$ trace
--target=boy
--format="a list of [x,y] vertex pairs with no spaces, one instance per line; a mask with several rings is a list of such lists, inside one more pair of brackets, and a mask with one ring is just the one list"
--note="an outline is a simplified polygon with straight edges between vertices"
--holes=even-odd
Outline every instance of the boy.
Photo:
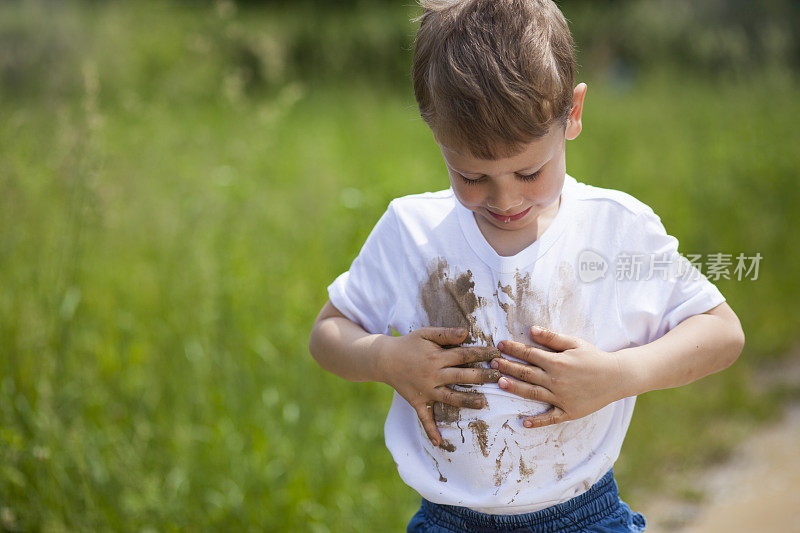
[[[422,506],[409,525],[409,531],[511,530],[576,531],[642,531],[645,520],[619,499],[612,469],[630,421],[636,395],[651,390],[679,386],[730,366],[742,350],[745,338],[738,320],[719,291],[676,252],[678,244],[649,207],[623,192],[589,186],[566,174],[565,143],[579,136],[586,84],[574,85],[573,41],[565,20],[550,0],[424,1],[413,61],[414,92],[421,112],[442,152],[451,188],[392,200],[351,266],[328,287],[329,298],[314,324],[308,349],[322,367],[352,381],[382,381],[396,389],[385,427],[385,439],[403,480],[423,496]],[[639,264],[630,276],[616,276],[615,264]]]

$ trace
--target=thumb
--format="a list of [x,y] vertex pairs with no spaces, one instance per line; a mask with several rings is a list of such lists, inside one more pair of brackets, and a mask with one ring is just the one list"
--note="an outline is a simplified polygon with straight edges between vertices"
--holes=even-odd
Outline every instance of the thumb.
[[464,328],[424,327],[415,331],[420,335],[420,337],[438,344],[442,346],[453,345],[457,345],[463,342],[468,334],[468,330]]

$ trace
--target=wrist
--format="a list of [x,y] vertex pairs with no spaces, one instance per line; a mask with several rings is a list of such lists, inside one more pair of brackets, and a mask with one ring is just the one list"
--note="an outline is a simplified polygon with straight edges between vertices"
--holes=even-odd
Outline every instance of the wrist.
[[617,360],[617,364],[619,375],[620,390],[619,393],[620,399],[638,395],[648,391],[644,384],[645,378],[639,355],[636,348],[627,348],[613,353]]
[[390,355],[396,339],[392,336],[386,335],[377,335],[374,342],[375,352],[373,370],[374,381],[389,384],[389,366],[392,359]]

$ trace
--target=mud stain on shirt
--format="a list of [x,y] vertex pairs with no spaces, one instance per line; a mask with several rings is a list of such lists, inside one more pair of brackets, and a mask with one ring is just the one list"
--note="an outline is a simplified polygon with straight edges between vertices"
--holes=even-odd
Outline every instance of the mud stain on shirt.
[[579,281],[576,275],[574,266],[567,262],[563,261],[558,266],[558,279],[557,283],[558,289],[554,294],[554,298],[550,306],[552,318],[563,332],[579,336],[591,341],[596,337],[592,321],[584,308],[583,303],[580,297]]
[[[464,442],[463,429],[459,426],[459,422],[462,420],[460,407],[440,402],[434,402],[433,407],[433,414],[434,420],[437,425],[441,425],[450,426],[455,425],[461,430],[462,438],[462,443]],[[471,390],[466,390],[465,393],[470,394],[480,394],[479,392]],[[488,408],[489,402],[484,398],[485,404],[484,408]],[[463,385],[459,385],[459,387],[463,387]]]
[[472,430],[475,436],[484,457],[488,457],[489,453],[488,444],[488,438],[487,431],[489,426],[482,420],[469,421],[468,428]]
[[558,480],[562,479],[565,474],[566,470],[566,465],[563,463],[555,463],[554,466],[554,472],[556,475]]
[[533,475],[536,467],[527,467],[522,457],[520,455],[519,466],[519,472],[522,477],[528,477]]
[[[432,260],[427,266],[427,275],[419,287],[419,297],[421,305],[428,319],[427,326],[440,327],[467,328],[468,332],[463,344],[468,345],[476,344],[494,347],[495,343],[491,333],[486,333],[478,326],[476,311],[487,304],[487,299],[476,295],[472,270],[461,272],[449,267],[446,259],[439,257]],[[436,402],[434,406],[434,418],[437,424],[457,424],[461,419],[459,407]],[[467,363],[464,367],[485,368],[489,366],[485,363]],[[470,384],[464,388],[473,388]]]
[[497,488],[502,484],[505,478],[504,474],[502,471],[502,460],[503,456],[508,449],[507,443],[500,452],[496,460],[496,466],[494,476],[494,484]]
[[439,257],[431,261],[427,267],[427,275],[420,285],[419,292],[422,307],[427,315],[429,326],[442,327],[457,327],[469,329],[464,344],[473,344],[479,342],[488,346],[496,346],[491,334],[483,331],[477,325],[476,310],[486,305],[486,299],[476,295],[472,271],[452,273],[446,259]]
[[444,450],[445,451],[450,452],[454,452],[456,449],[455,445],[454,445],[449,441],[445,439],[444,438],[440,444],[439,443],[439,448]]
[[[547,286],[533,286],[533,271],[521,271],[517,269],[512,278],[504,278],[494,286],[477,288],[493,291],[492,295],[487,297],[479,296],[472,270],[463,271],[450,266],[444,257],[436,257],[427,264],[427,274],[419,284],[419,302],[427,318],[427,326],[465,328],[468,332],[463,345],[496,346],[492,334],[485,330],[496,326],[491,322],[479,322],[479,318],[495,317],[498,305],[505,315],[509,338],[529,345],[534,344],[530,336],[530,326],[536,325],[570,335],[578,336],[593,341],[594,329],[581,296],[581,288],[573,264],[563,260],[549,278],[542,281]],[[487,459],[497,436],[484,420],[463,418],[459,407],[436,402],[433,407],[435,423],[456,426],[461,432],[462,444],[465,444],[464,428],[470,430],[482,455]],[[535,461],[526,461],[520,456],[518,462],[506,445],[494,459],[496,467],[493,480],[496,486],[502,485],[509,474],[519,474],[520,480],[532,478],[536,469]],[[563,427],[553,443],[549,437],[545,443],[558,449],[564,454],[559,445],[576,438],[585,429],[578,425],[569,428]],[[566,464],[558,462],[551,465],[557,478],[561,479],[566,473]],[[439,449],[452,452],[456,447],[447,440]],[[435,464],[441,482],[447,481],[439,469],[439,462],[429,453]],[[503,427],[511,433],[516,432],[507,420]],[[480,363],[463,366],[488,367]],[[532,446],[516,446],[519,451]],[[528,415],[520,414],[520,419]],[[507,464],[502,463],[504,456]]]
[[530,327],[536,325],[567,334],[582,336],[593,335],[593,328],[581,302],[578,281],[573,265],[563,260],[558,266],[551,288],[546,289],[534,287],[531,281],[531,272],[521,272],[517,269],[514,275],[513,283],[505,285],[499,281],[494,295],[499,305],[505,313],[508,330],[513,340],[526,344],[531,344]]
[[559,427],[559,433],[554,438],[555,445],[564,445],[571,441],[584,438],[587,433],[591,434],[594,430],[596,426],[595,420],[597,415],[593,413],[579,419],[564,422],[553,427],[553,431]]
[[514,288],[510,285],[504,285],[498,280],[498,288],[510,301],[506,302],[500,301],[498,292],[498,303],[505,313],[508,330],[513,340],[527,344],[530,340],[530,327],[535,324],[540,324],[549,319],[549,313],[546,306],[546,294],[534,288],[531,284],[531,273],[527,272],[523,274],[518,269],[514,276]]
[[424,450],[429,457],[433,460],[436,469],[439,474],[439,481],[442,482],[447,482],[447,478],[444,477],[441,472],[439,466],[439,464],[435,457],[426,449],[424,449]]
[[457,424],[460,419],[460,408],[449,404],[445,404],[437,401],[433,406],[433,412],[434,418],[437,424]]

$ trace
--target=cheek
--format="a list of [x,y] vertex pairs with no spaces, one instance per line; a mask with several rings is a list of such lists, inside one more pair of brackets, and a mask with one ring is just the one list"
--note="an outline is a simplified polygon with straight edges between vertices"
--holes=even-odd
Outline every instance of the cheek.
[[543,205],[549,205],[556,201],[559,197],[562,191],[564,182],[562,178],[562,180],[554,180],[549,183],[547,188],[540,191],[539,194],[539,198]]
[[471,205],[482,204],[483,193],[480,191],[481,187],[468,185],[464,183],[457,177],[450,176],[450,182],[456,197],[462,204]]
[[480,187],[479,187],[462,184],[458,186],[454,186],[454,191],[458,200],[463,204],[473,206],[483,204],[483,195],[480,191]]

